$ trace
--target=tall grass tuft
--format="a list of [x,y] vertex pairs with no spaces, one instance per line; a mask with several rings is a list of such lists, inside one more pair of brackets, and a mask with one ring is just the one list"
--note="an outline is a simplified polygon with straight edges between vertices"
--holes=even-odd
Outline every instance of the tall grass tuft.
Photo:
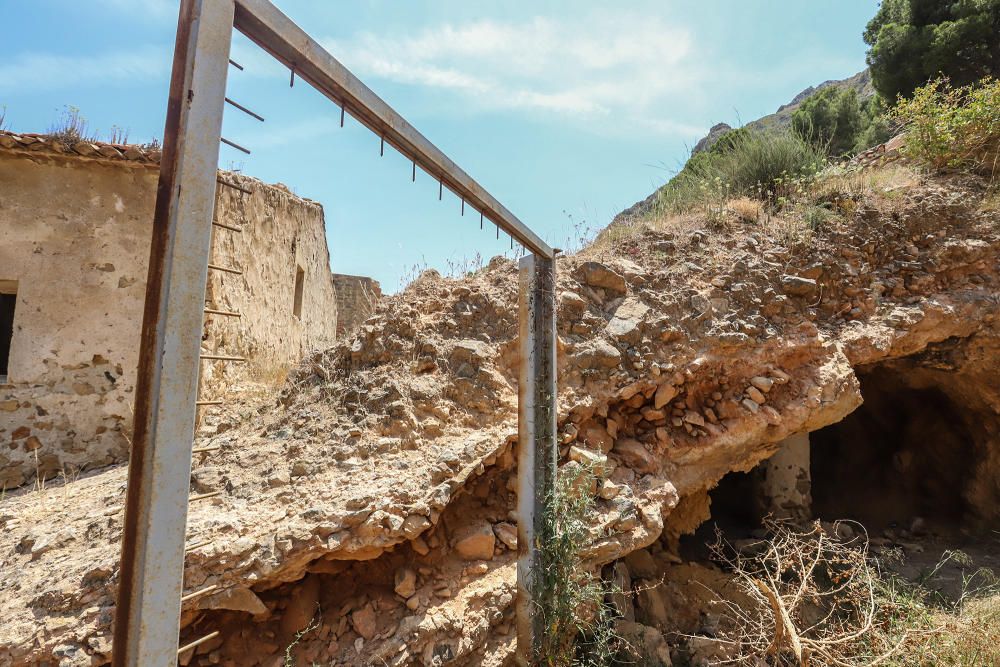
[[772,204],[779,204],[817,174],[827,162],[824,150],[791,131],[745,131],[739,130],[726,135],[710,150],[693,156],[678,175],[659,192],[657,213],[677,213],[691,210],[700,205],[710,205],[714,202],[722,202],[734,197],[750,197]]

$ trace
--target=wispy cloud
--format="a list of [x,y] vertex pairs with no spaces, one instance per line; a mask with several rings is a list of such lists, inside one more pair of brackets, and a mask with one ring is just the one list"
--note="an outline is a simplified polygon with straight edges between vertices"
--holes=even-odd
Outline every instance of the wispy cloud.
[[74,88],[85,85],[104,85],[136,82],[151,77],[165,75],[170,65],[170,49],[148,46],[132,51],[119,51],[87,56],[74,56],[39,52],[18,54],[0,64],[0,93],[22,93]]
[[473,111],[525,110],[588,123],[629,123],[659,134],[696,135],[702,128],[666,120],[666,106],[673,97],[686,94],[696,82],[699,69],[693,53],[693,38],[688,30],[654,17],[618,12],[602,12],[557,19],[538,17],[522,22],[481,21],[459,25],[443,24],[409,35],[362,33],[345,40],[324,40],[325,47],[361,75],[433,88],[455,96]]

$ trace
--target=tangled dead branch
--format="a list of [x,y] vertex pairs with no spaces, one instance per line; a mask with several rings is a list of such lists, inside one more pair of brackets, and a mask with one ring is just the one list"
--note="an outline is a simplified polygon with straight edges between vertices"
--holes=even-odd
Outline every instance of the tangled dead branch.
[[884,664],[900,653],[919,630],[897,622],[902,612],[888,596],[883,595],[879,563],[870,555],[867,534],[858,523],[837,523],[829,532],[817,522],[807,530],[797,530],[782,522],[766,521],[769,538],[737,549],[718,534],[713,550],[716,558],[732,570],[738,586],[751,602],[750,607],[722,600],[726,613],[719,640],[729,646],[727,664],[750,665],[868,667]]

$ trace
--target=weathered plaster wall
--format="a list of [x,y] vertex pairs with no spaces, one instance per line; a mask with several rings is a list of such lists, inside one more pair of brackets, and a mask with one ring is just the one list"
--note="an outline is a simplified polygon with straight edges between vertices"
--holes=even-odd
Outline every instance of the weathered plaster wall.
[[36,461],[42,475],[51,476],[64,466],[103,465],[124,457],[130,428],[153,204],[158,171],[146,166],[119,166],[39,154],[28,157],[0,151],[0,280],[18,283],[8,381],[0,390],[0,485],[10,488],[35,479]]
[[[227,174],[226,179],[252,192],[250,196],[228,187],[220,187],[216,212],[216,220],[243,230],[240,234],[216,226],[213,242],[213,264],[242,270],[241,275],[210,270],[206,304],[208,308],[241,313],[243,317],[207,316],[205,349],[216,353],[248,357],[247,366],[216,362],[203,368],[203,381],[209,382],[205,393],[216,395],[227,387],[219,378],[238,378],[243,375],[262,380],[278,380],[290,364],[297,362],[311,349],[329,346],[337,338],[338,304],[326,241],[323,209],[319,204],[293,196],[282,186],[266,185],[253,179]],[[302,269],[302,299],[300,315],[295,314],[296,275]]]
[[[0,143],[0,283],[18,285],[8,382],[0,385],[0,488],[11,488],[37,479],[108,464],[127,457],[157,173],[156,163],[104,160],[54,154],[47,150],[8,150]],[[298,361],[307,348],[332,343],[336,330],[336,297],[330,272],[321,206],[245,177],[238,180],[254,194],[221,188],[216,218],[245,230],[239,234],[217,228],[212,263],[243,268],[243,276],[210,272],[206,306],[243,313],[240,319],[207,315],[203,349],[248,357],[249,363],[222,369],[220,362],[203,362],[203,398],[224,393],[219,386],[264,376]],[[302,318],[293,315],[295,275],[300,266],[304,273]]]
[[353,331],[372,315],[379,299],[382,295],[379,283],[372,278],[361,276],[334,273],[333,277],[337,293],[338,309],[338,335],[342,336]]

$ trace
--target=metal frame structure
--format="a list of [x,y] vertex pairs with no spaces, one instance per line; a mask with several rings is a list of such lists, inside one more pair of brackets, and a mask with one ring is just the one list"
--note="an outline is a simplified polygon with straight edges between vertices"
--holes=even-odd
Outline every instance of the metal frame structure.
[[[225,96],[229,60],[234,27],[290,69],[292,84],[297,76],[340,106],[341,122],[348,113],[389,145],[413,161],[414,178],[418,166],[462,199],[462,208],[471,207],[533,253],[520,261],[520,303],[521,368],[519,386],[519,464],[518,663],[534,664],[543,627],[531,596],[531,574],[541,564],[539,546],[544,538],[544,508],[551,496],[556,466],[555,251],[268,0],[181,0],[154,220],[141,345],[112,659],[115,667],[163,667],[176,664],[178,654],[218,635],[214,632],[178,649],[181,601],[213,591],[214,587],[183,595],[183,570],[188,502],[220,493],[188,496],[196,408],[215,402],[197,400],[200,361],[209,357],[200,353],[220,141],[245,150],[220,136],[225,103],[264,120]],[[210,357],[227,361],[240,361],[238,357]]]

